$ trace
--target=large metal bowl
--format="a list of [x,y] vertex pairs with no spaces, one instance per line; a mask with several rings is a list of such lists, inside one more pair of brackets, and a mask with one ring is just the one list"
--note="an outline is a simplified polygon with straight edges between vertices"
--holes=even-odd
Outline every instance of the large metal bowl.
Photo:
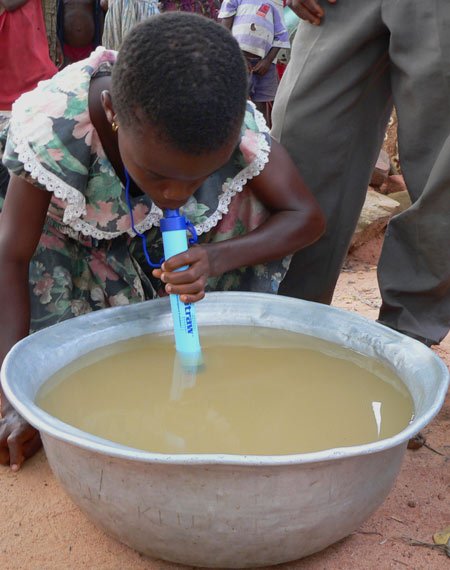
[[314,553],[353,532],[385,499],[398,473],[408,440],[428,423],[441,408],[448,385],[448,371],[442,361],[420,343],[356,315],[322,305],[281,297],[253,293],[219,293],[210,295],[198,305],[198,325],[254,325],[295,331],[333,342],[388,364],[405,383],[414,401],[415,415],[411,425],[393,437],[370,444],[288,456],[197,455],[168,455],[145,452],[115,444],[75,429],[44,412],[34,402],[39,389],[55,372],[93,349],[126,339],[150,333],[172,330],[168,300],[161,300],[97,312],[56,325],[24,339],[11,350],[2,369],[2,380],[5,393],[18,412],[40,431],[51,468],[66,491],[91,520],[122,542],[150,556],[196,566],[225,567],[250,567],[291,561]]

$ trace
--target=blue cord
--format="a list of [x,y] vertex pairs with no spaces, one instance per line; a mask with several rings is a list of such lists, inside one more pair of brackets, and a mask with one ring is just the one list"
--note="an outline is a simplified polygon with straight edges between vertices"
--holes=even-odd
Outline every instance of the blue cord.
[[155,264],[151,261],[149,253],[147,247],[146,236],[137,230],[135,226],[130,195],[130,177],[128,173],[127,169],[124,168],[126,183],[125,194],[127,205],[129,209],[132,229],[137,236],[141,238],[143,247],[144,255],[148,264],[152,268],[160,268],[164,260],[164,256],[161,260],[159,264]]
[[186,218],[185,217],[187,224],[187,228],[190,233],[192,237],[188,240],[189,245],[194,245],[198,243],[198,235],[194,225]]
[[[164,256],[161,260],[159,264],[156,264],[151,261],[150,256],[148,252],[147,245],[146,236],[137,230],[135,226],[130,195],[130,177],[128,172],[125,167],[124,170],[126,180],[125,195],[126,201],[130,214],[131,225],[132,229],[137,236],[141,238],[143,247],[144,255],[148,264],[152,268],[160,268],[165,260]],[[188,240],[190,245],[196,244],[198,241],[198,235],[196,231],[195,226],[188,220],[186,220],[188,229],[192,237]]]

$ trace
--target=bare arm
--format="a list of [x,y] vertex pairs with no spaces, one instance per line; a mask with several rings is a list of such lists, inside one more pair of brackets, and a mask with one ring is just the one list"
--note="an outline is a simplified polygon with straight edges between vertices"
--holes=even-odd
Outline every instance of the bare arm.
[[222,25],[231,31],[232,29],[233,24],[234,20],[234,16],[229,17],[225,18],[220,18],[219,21]]
[[259,75],[265,75],[270,68],[272,64],[280,49],[279,47],[272,47],[269,51],[266,56],[256,63],[256,64],[253,68],[253,72]]
[[20,8],[25,5],[28,1],[29,0],[0,0],[0,6],[3,6],[7,12],[12,12]]
[[315,199],[306,187],[289,155],[282,145],[273,140],[269,161],[262,172],[248,183],[247,185],[272,214],[267,221],[259,227],[245,236],[210,245],[213,251],[212,275],[220,275],[235,268],[267,262],[279,259],[311,244],[321,236],[325,229],[324,217]]
[[[0,364],[11,347],[18,341],[28,335],[30,320],[30,308],[28,288],[28,270],[30,261],[39,241],[48,207],[51,197],[51,193],[36,188],[21,178],[12,175],[1,215],[0,236]],[[0,463],[10,463],[19,467],[27,455],[35,451],[34,446],[38,445],[35,430],[22,420],[13,409],[0,389],[1,402],[0,439]]]
[[[270,211],[272,215],[260,227],[244,236],[217,243],[191,248],[186,252],[170,259],[163,264],[163,270],[154,271],[155,277],[161,277],[166,284],[166,291],[172,293],[181,295],[184,302],[195,302],[204,297],[204,289],[208,276],[217,276],[239,267],[254,265],[280,259],[316,241],[323,234],[325,227],[324,217],[315,199],[303,183],[294,164],[285,149],[277,142],[273,141],[269,162],[261,173],[253,179],[247,185]],[[178,273],[174,270],[189,264],[189,269]]]
[[[321,22],[324,15],[324,10],[316,0],[287,0],[287,6],[297,14],[302,19],[311,23],[315,25],[320,25]],[[328,3],[335,4],[337,0],[328,0]]]

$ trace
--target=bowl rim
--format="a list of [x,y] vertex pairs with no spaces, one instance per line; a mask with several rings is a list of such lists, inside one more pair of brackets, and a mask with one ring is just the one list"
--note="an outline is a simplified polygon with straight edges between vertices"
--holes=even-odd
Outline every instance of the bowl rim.
[[[45,435],[86,450],[114,458],[146,463],[161,464],[186,465],[278,466],[316,463],[338,460],[382,452],[395,447],[404,445],[436,416],[443,404],[449,384],[449,370],[443,361],[431,350],[419,342],[413,339],[354,313],[337,308],[292,298],[260,293],[222,292],[208,293],[206,303],[216,305],[224,300],[224,295],[229,299],[240,297],[246,301],[257,298],[261,300],[284,304],[288,309],[314,306],[315,311],[324,311],[333,313],[356,325],[360,324],[384,336],[387,334],[404,349],[419,350],[428,356],[437,367],[436,374],[442,375],[442,381],[432,404],[427,411],[419,417],[415,417],[403,430],[391,437],[367,444],[333,448],[314,452],[282,455],[199,454],[167,454],[150,452],[125,446],[88,433],[69,425],[44,411],[36,405],[31,397],[19,399],[17,387],[12,386],[8,376],[10,370],[24,348],[34,343],[51,329],[55,332],[76,320],[79,326],[86,325],[101,313],[105,315],[123,312],[124,307],[116,307],[93,312],[57,324],[37,332],[19,341],[7,354],[0,372],[2,385],[6,397],[23,418]],[[164,309],[170,311],[168,298],[164,298],[145,302]],[[143,302],[128,307],[135,310]]]

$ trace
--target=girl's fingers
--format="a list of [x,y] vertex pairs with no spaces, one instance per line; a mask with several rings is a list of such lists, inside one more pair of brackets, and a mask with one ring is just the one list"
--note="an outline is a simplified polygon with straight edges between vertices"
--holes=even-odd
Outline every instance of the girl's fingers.
[[202,278],[206,276],[206,271],[198,264],[183,271],[177,272],[163,272],[161,276],[162,282],[167,284],[174,285],[191,284]]
[[[166,293],[173,294],[194,296],[191,301],[182,301],[185,302],[194,302],[204,296],[204,289],[210,270],[208,255],[202,246],[193,246],[187,251],[177,255],[164,262],[161,268],[153,270],[152,274],[155,278],[159,278],[165,285]],[[187,269],[179,270],[184,267]],[[199,293],[203,296],[198,297]]]
[[9,465],[9,459],[10,457],[8,445],[8,437],[10,433],[7,423],[4,419],[0,419],[0,465]]
[[156,278],[160,279],[164,283],[169,283],[178,285],[185,283],[192,283],[201,277],[204,273],[201,268],[197,264],[185,270],[177,272],[162,271],[161,269],[156,269],[152,271],[152,275]]
[[184,283],[181,285],[175,285],[171,283],[167,284],[165,288],[166,292],[170,294],[183,295],[195,295],[201,292],[204,292],[205,283],[205,279],[199,279],[194,282],[188,284]]
[[163,273],[164,271],[170,272],[185,266],[190,266],[197,263],[202,262],[208,263],[208,255],[205,247],[198,245],[193,245],[186,251],[176,255],[167,260],[165,260],[162,266]]
[[0,419],[0,447],[7,447],[7,439],[10,433],[10,430],[8,424],[4,418]]
[[40,434],[39,432],[36,432],[33,438],[25,443],[24,446],[24,455],[25,459],[27,459],[31,457],[42,447],[42,443],[41,439]]
[[19,470],[25,459],[35,453],[39,447],[36,442],[40,440],[39,433],[30,425],[21,423],[8,437],[8,443],[10,458],[10,464],[13,471]]
[[9,449],[7,448],[2,447],[1,449],[0,447],[0,465],[9,465],[10,460]]
[[186,304],[190,303],[194,303],[199,301],[205,297],[205,292],[203,291],[195,295],[181,295],[180,298],[182,302]]
[[18,431],[14,431],[8,438],[8,444],[10,456],[10,465],[13,471],[19,470],[21,466],[25,459],[23,448],[23,440],[22,442],[23,435]]
[[167,260],[165,260],[161,268],[163,272],[171,272],[181,268],[185,266],[189,266],[199,261],[202,256],[201,250],[193,245],[193,247],[182,253],[176,255]]

